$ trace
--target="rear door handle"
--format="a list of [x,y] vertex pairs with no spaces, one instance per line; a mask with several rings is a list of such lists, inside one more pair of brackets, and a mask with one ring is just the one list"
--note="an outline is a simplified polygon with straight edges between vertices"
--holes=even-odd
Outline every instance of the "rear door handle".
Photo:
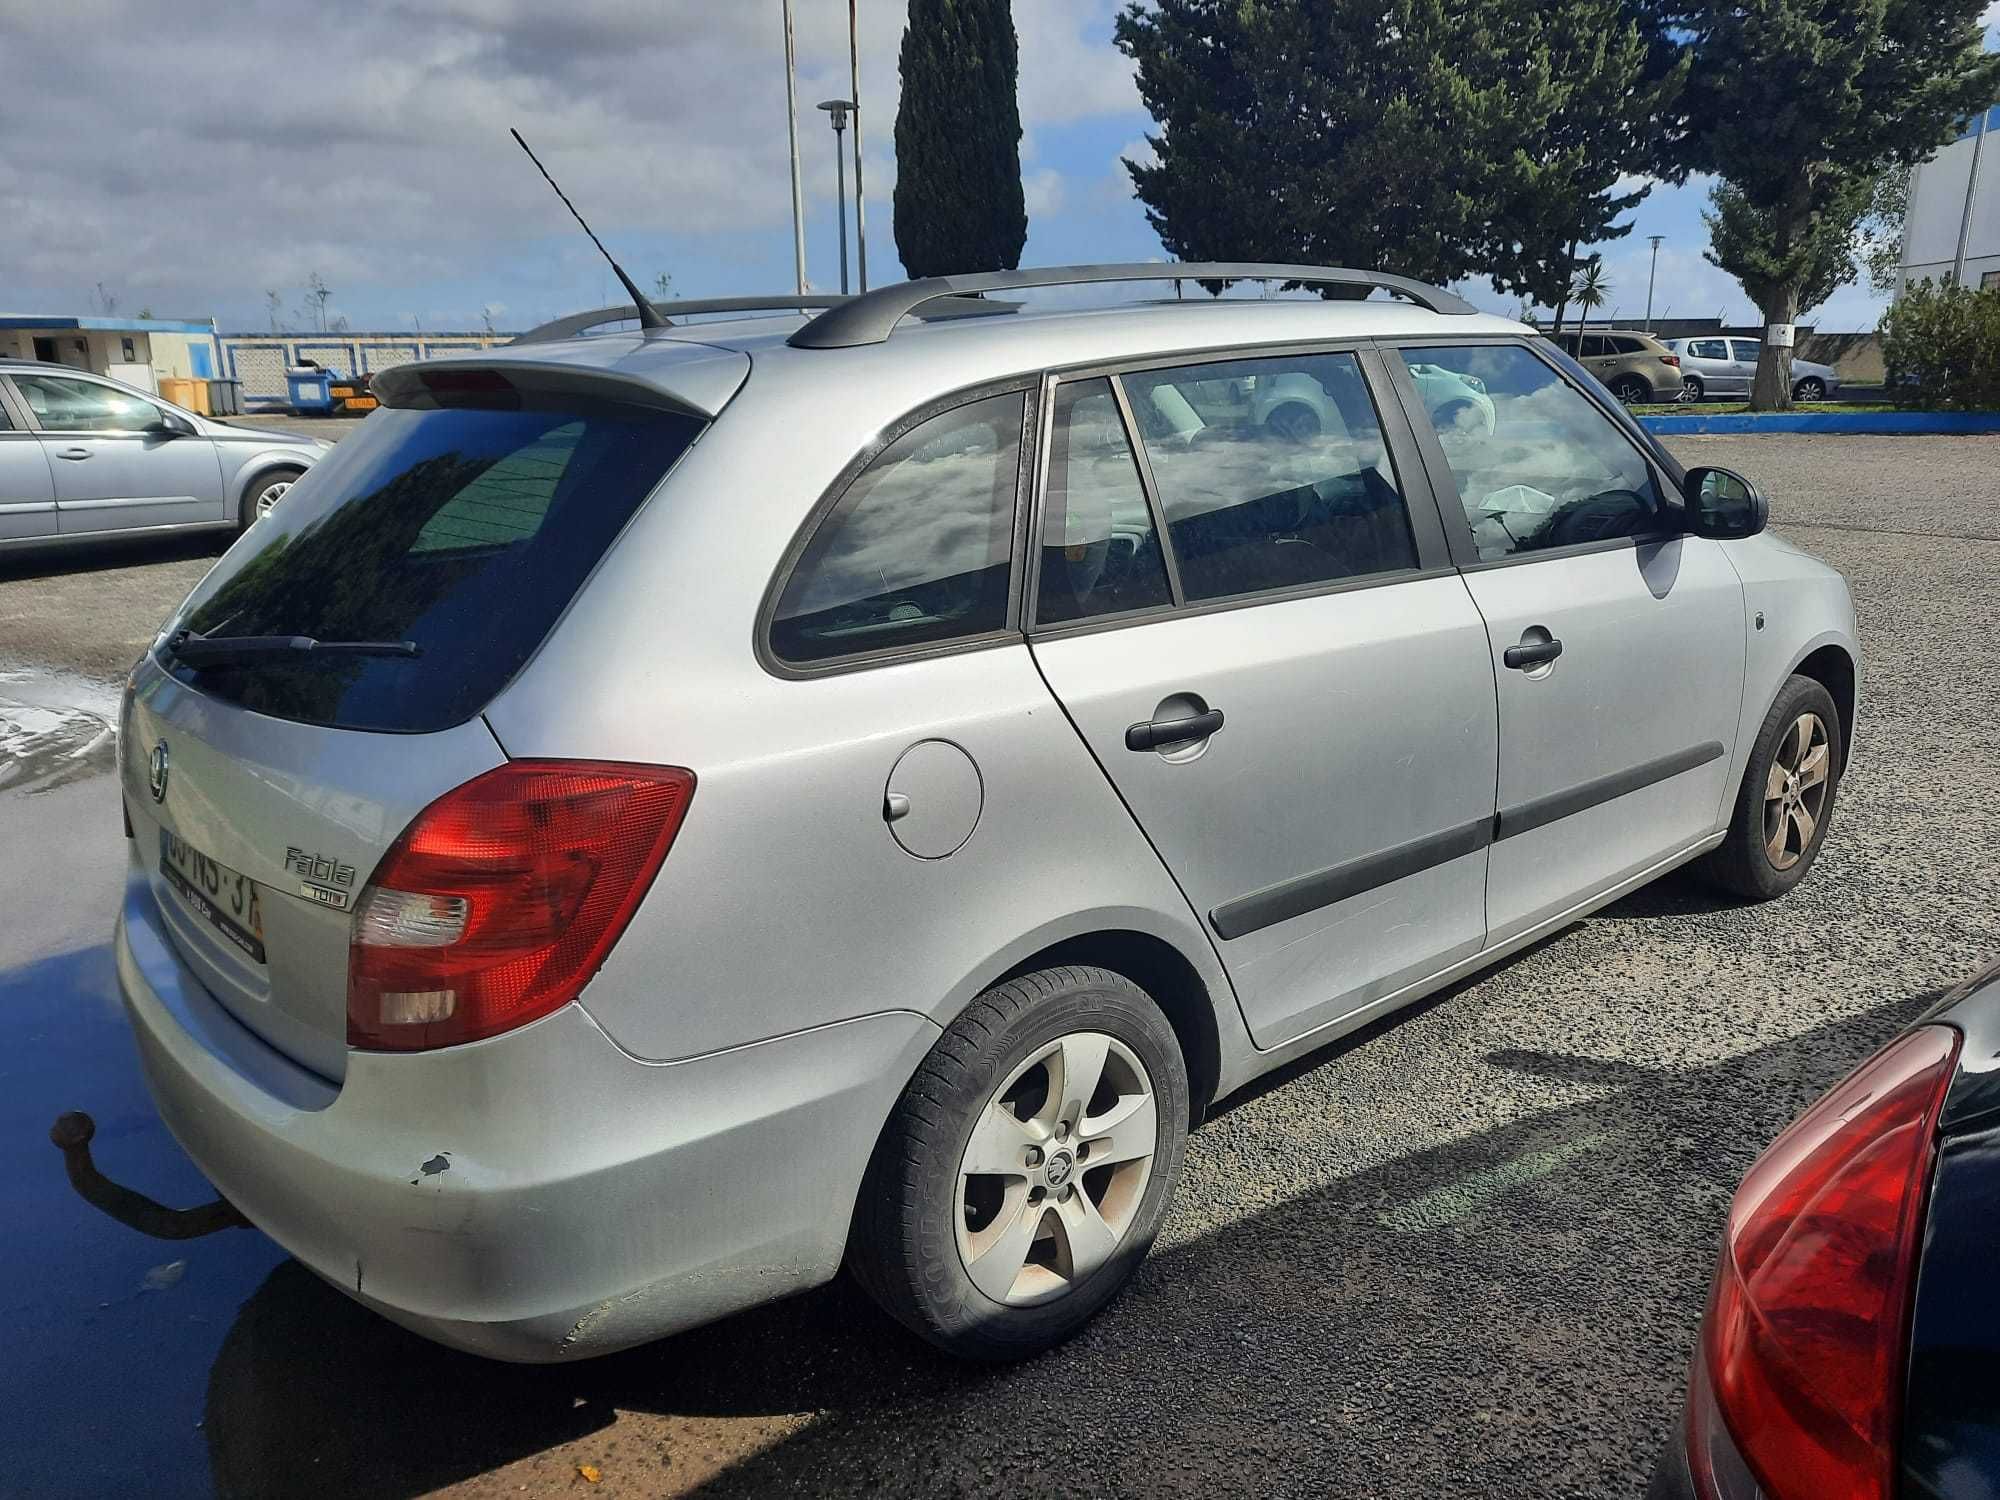
[[1154,749],[1160,746],[1206,739],[1220,730],[1224,723],[1224,715],[1220,709],[1210,709],[1202,713],[1178,719],[1146,721],[1129,726],[1125,734],[1125,744],[1129,751],[1144,751]]
[[91,450],[80,447],[73,447],[59,450],[58,457],[70,460],[85,460],[92,456]]
[[1542,642],[1520,644],[1505,649],[1503,656],[1504,665],[1510,669],[1527,670],[1553,661],[1560,657],[1563,651],[1563,644],[1560,639],[1552,639]]

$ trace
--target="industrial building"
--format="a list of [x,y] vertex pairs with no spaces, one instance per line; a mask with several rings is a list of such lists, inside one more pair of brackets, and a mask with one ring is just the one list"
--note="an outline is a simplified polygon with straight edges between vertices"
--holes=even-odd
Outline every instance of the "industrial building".
[[156,393],[164,379],[211,379],[222,375],[220,346],[213,323],[144,318],[37,315],[0,315],[0,358],[35,359],[98,373]]
[[1956,140],[1916,168],[1912,181],[1904,235],[1900,288],[1920,280],[1955,281],[1970,287],[2000,286],[2000,158],[2000,104],[1971,121]]

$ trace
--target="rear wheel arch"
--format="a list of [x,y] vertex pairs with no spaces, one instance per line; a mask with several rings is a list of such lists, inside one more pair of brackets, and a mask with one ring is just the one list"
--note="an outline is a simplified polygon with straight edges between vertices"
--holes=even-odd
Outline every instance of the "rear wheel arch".
[[1162,1010],[1179,1043],[1189,1082],[1190,1130],[1197,1126],[1214,1098],[1219,1081],[1221,1057],[1215,998],[1192,963],[1169,942],[1150,934],[1130,930],[1108,929],[1064,939],[1030,954],[991,981],[994,986],[1033,971],[1060,966],[1080,966],[1106,969],[1133,982]]

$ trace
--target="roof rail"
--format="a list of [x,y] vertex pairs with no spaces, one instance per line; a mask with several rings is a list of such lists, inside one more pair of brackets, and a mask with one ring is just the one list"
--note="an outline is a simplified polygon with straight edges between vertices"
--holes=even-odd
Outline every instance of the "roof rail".
[[[658,302],[649,304],[672,324],[675,317],[704,313],[772,311],[818,311],[832,308],[849,299],[838,295],[769,295]],[[532,344],[566,339],[603,324],[635,320],[637,316],[633,303],[627,302],[579,313],[536,326],[509,341],[513,344]]]
[[1472,315],[1478,310],[1449,291],[1414,280],[1381,272],[1291,264],[1244,262],[1154,262],[1049,267],[927,278],[886,286],[849,299],[819,315],[791,336],[789,343],[800,348],[841,348],[885,342],[898,321],[935,299],[1041,287],[1136,281],[1282,281],[1314,286],[1350,286],[1385,289],[1439,314]]

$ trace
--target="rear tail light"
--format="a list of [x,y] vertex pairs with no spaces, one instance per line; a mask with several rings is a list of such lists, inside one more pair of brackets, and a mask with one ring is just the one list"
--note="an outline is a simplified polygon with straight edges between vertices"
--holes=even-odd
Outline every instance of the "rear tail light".
[[577,761],[520,761],[501,766],[448,793],[419,814],[382,860],[354,907],[349,966],[348,1039],[352,1047],[375,1050],[422,1050],[491,1036],[547,1015],[572,1000],[599,968],[653,881],[680,827],[696,781],[683,769]]
[[1678,368],[1681,363],[1680,356],[1670,353],[1659,356],[1662,363],[1672,367]]
[[[1909,1317],[1938,1114],[1952,1073],[1960,1036],[1948,1027],[1926,1026],[1899,1038],[1822,1098],[1763,1153],[1735,1195],[1703,1333],[1703,1374],[1698,1373],[1687,1436],[1691,1466],[1705,1493],[1738,1493],[1714,1460],[1719,1449],[1748,1466],[1765,1495],[1787,1499],[1832,1496],[1887,1500],[1896,1493],[1895,1454]],[[1734,1444],[1721,1443],[1708,1418],[1718,1414]]]

